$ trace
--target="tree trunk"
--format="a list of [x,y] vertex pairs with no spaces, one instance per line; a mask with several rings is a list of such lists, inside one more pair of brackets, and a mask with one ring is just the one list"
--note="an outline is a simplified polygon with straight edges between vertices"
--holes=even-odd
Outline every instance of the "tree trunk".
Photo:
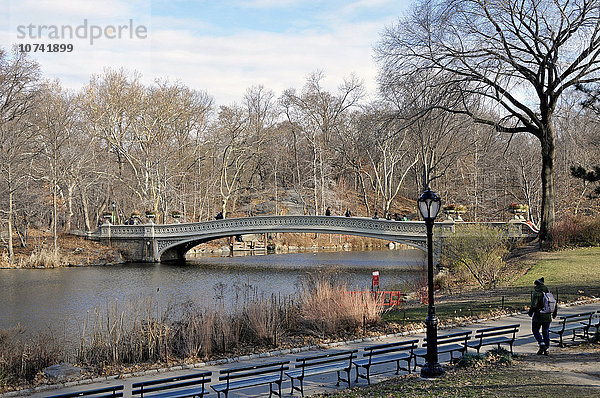
[[89,212],[88,203],[84,187],[80,185],[80,189],[81,201],[83,215],[84,219],[85,227],[86,232],[92,231],[91,230],[89,215]]
[[68,188],[68,192],[67,190],[68,196],[67,200],[68,210],[66,216],[65,227],[65,231],[69,232],[72,228],[73,208],[73,195],[74,185],[70,183],[69,182]]
[[552,236],[551,236],[555,218],[555,189],[554,185],[553,174],[555,155],[555,144],[553,128],[549,123],[546,131],[545,131],[540,140],[541,142],[542,166],[541,172],[542,192],[542,210],[539,236],[540,248],[547,248],[551,242]]
[[52,223],[53,231],[53,243],[54,253],[55,255],[58,251],[58,235],[57,228],[58,224],[57,219],[58,212],[57,211],[57,201],[56,182],[54,179],[53,182],[52,194],[53,202],[53,207],[52,212],[53,216],[53,225]]
[[8,221],[7,225],[8,231],[8,250],[9,260],[12,264],[14,261],[13,234],[13,195],[12,188],[9,183],[8,192],[9,190],[9,200]]
[[315,210],[314,215],[319,215],[318,199],[317,194],[318,196],[318,191],[317,168],[317,155],[318,157],[316,145],[313,141],[313,160],[312,164],[313,172],[313,192],[314,212]]
[[366,214],[369,218],[370,216],[370,207],[369,205],[367,192],[364,180],[364,178],[359,170],[357,174],[361,187],[362,196],[363,202],[366,210]]

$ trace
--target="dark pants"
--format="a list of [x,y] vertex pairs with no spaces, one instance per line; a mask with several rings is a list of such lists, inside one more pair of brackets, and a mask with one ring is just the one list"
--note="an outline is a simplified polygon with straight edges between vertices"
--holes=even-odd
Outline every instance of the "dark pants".
[[[532,321],[532,332],[535,338],[540,346],[544,345],[549,348],[550,343],[549,332],[550,322],[540,323],[541,322]],[[540,326],[542,330],[542,334],[540,334]]]

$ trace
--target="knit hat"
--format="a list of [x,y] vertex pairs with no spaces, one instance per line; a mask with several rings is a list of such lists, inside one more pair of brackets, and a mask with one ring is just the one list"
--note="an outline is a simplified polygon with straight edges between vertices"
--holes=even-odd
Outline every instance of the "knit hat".
[[544,277],[542,277],[540,278],[536,280],[535,279],[535,284],[537,285],[544,284]]

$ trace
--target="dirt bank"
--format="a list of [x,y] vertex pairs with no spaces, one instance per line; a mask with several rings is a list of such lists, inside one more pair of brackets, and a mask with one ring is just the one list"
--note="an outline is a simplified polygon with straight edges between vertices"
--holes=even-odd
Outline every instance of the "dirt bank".
[[7,249],[4,247],[0,261],[0,268],[48,268],[113,264],[123,262],[118,250],[100,243],[69,234],[61,234],[57,241],[58,252],[54,253],[54,243],[52,233],[34,230],[29,232],[25,246],[21,246],[19,242],[14,241],[15,260],[11,263],[8,258]]

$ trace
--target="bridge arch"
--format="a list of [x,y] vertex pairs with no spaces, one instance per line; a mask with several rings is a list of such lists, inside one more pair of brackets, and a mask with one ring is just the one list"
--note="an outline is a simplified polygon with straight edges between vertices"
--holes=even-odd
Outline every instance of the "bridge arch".
[[[173,243],[168,242],[164,242],[158,245],[156,256],[159,260],[158,261],[180,260],[185,258],[185,254],[194,247],[200,244],[215,240],[232,236],[232,233],[220,233],[201,238],[194,238]],[[292,233],[296,232],[301,233],[337,234],[358,236],[385,240],[408,245],[426,253],[426,246],[425,241],[417,241],[406,238],[383,238],[377,235],[357,232],[355,233],[339,232],[330,230],[314,231],[298,230],[300,231],[280,230],[273,229],[267,233]],[[262,234],[266,232],[249,231],[240,231],[235,235]]]

